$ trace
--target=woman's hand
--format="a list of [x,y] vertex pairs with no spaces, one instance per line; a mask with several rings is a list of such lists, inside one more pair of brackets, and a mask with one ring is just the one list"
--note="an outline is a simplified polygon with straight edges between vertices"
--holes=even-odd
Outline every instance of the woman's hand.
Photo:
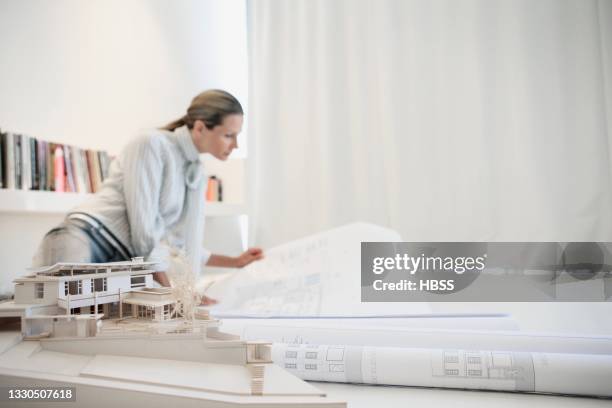
[[263,249],[254,247],[256,248],[250,248],[246,251],[237,257],[236,258],[236,267],[241,268],[246,266],[255,261],[260,260],[264,257]]
[[159,283],[162,287],[170,287],[171,285],[167,275],[166,272],[154,272],[153,275],[153,279]]
[[211,306],[217,304],[218,302],[217,300],[204,295],[203,297],[202,295],[200,306]]
[[237,268],[241,268],[248,265],[254,261],[262,259],[264,256],[263,250],[260,248],[250,248],[240,255],[236,257],[224,256],[225,255],[212,254],[209,258],[206,264],[208,266],[218,267]]

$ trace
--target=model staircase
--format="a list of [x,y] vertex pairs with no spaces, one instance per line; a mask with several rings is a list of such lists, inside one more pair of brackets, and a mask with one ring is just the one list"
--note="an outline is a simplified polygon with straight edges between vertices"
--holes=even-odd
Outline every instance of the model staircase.
[[264,379],[265,369],[265,365],[256,365],[251,365],[251,395],[263,395]]

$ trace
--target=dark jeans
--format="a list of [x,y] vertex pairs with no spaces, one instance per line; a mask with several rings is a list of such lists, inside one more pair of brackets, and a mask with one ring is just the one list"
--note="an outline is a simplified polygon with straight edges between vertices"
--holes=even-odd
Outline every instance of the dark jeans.
[[43,239],[33,260],[33,267],[50,266],[60,262],[100,263],[120,261],[128,260],[95,229],[86,222],[78,219],[66,219],[59,226],[54,228],[47,233]]

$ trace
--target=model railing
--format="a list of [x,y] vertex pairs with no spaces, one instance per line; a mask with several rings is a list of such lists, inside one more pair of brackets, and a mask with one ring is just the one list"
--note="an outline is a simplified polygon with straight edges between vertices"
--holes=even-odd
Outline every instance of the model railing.
[[64,298],[57,298],[57,305],[62,308],[68,310],[77,307],[84,307],[101,304],[118,302],[121,294],[122,300],[125,296],[125,293],[122,294],[118,291],[109,292],[111,291],[100,294],[97,292],[85,294],[73,295],[68,295]]
[[151,335],[176,334],[206,334],[209,322],[196,320],[195,322],[179,320],[175,321],[153,322],[139,322],[134,318],[128,318],[116,321],[105,321],[98,332],[97,336],[138,335],[148,334]]

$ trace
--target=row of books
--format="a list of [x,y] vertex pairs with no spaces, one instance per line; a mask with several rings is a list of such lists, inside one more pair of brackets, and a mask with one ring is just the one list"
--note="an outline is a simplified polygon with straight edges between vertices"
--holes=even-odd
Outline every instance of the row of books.
[[206,191],[206,201],[219,202],[223,202],[223,191],[222,180],[215,175],[211,175],[208,179]]
[[84,149],[73,146],[48,142],[20,134],[0,131],[0,188],[7,189],[38,190],[64,192],[93,193],[99,190],[102,183],[107,176],[111,159],[107,152]]

